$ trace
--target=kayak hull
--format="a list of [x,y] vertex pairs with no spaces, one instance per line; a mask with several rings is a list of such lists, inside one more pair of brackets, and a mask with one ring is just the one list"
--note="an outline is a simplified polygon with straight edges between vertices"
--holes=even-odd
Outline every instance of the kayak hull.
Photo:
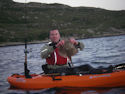
[[18,75],[16,74],[9,77],[7,79],[10,85],[17,88],[24,89],[41,89],[45,88],[62,87],[100,87],[98,88],[103,87],[121,87],[125,86],[125,69],[124,71],[120,71],[111,73],[100,74],[96,74],[80,75],[73,75],[59,76],[55,76],[41,75],[31,74],[32,78],[25,78],[25,76],[23,75]]

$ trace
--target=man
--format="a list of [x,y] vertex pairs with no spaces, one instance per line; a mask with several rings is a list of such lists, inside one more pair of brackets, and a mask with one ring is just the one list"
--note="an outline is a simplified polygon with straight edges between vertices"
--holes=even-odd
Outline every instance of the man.
[[[44,59],[46,59],[47,65],[43,65],[42,67],[45,73],[53,73],[59,71],[59,70],[55,70],[58,69],[63,68],[67,68],[70,66],[68,65],[70,61],[71,61],[69,57],[64,57],[59,54],[59,49],[58,49],[59,47],[64,45],[65,41],[60,39],[60,34],[58,30],[51,30],[50,33],[49,37],[51,41],[50,43],[44,45],[41,49],[41,57]],[[78,49],[78,47],[81,51],[84,47],[83,43],[77,41],[73,38],[70,38],[70,42]],[[63,70],[60,70],[60,72],[61,71]]]

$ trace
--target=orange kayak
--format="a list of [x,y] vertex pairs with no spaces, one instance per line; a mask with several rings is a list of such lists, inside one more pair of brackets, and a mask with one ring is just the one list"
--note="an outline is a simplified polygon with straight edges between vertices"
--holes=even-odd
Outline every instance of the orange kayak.
[[56,76],[53,75],[49,76],[51,75],[40,74],[42,75],[38,74],[39,75],[35,74],[31,74],[32,78],[26,78],[24,77],[26,76],[22,75],[15,74],[11,76],[7,79],[11,86],[22,89],[41,89],[45,88],[62,87],[121,87],[125,86],[125,70],[123,70],[121,71],[114,72],[110,73],[98,74],[92,74],[80,75],[82,74],[78,75],[72,75]]

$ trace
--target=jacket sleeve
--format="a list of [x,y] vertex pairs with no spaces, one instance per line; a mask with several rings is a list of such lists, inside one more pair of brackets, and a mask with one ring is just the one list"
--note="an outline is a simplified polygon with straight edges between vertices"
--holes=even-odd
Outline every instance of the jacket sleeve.
[[78,42],[78,44],[76,46],[77,49],[83,50],[84,48],[84,44],[82,42]]
[[41,58],[45,59],[46,58],[50,57],[50,55],[54,50],[53,46],[48,46],[50,45],[46,44],[41,48]]

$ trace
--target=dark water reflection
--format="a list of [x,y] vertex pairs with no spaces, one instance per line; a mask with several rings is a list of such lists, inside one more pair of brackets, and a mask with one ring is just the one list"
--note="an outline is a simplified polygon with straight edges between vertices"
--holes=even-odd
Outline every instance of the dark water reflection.
[[7,94],[125,94],[125,88],[69,88],[63,87],[65,88],[54,88],[39,90],[33,90],[27,91],[25,90],[26,91],[22,90],[9,90],[9,93]]
[[[7,77],[14,73],[17,73],[22,74],[24,70],[24,45],[20,45],[22,46],[16,46],[0,47],[0,89],[0,94],[125,94],[125,88],[116,88],[104,89],[106,88],[100,89],[96,89],[76,88],[57,88],[38,90],[32,90],[28,91],[20,90],[9,90],[9,85],[7,81],[6,80]],[[85,64],[90,64],[94,67],[102,66],[106,67],[106,66],[119,64],[125,62],[125,36],[117,36],[113,37],[95,38],[79,40],[85,44],[85,49],[82,51],[81,51],[76,55],[72,57],[74,65],[77,66]],[[43,44],[31,44],[33,45],[28,45],[28,48],[33,50],[28,54],[28,68],[30,69],[31,73],[38,73],[38,74],[42,72],[41,65],[45,63],[45,60],[42,60],[40,57],[40,49]]]

